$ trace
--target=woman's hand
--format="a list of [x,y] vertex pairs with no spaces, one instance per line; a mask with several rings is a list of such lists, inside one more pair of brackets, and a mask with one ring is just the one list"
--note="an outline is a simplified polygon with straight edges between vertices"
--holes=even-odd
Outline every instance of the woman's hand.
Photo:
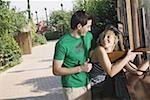
[[128,49],[127,55],[132,62],[135,58],[137,53],[133,52],[131,52],[131,48],[129,51]]

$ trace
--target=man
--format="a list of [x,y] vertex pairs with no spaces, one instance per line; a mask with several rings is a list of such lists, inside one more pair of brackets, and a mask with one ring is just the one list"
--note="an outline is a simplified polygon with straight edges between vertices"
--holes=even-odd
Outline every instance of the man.
[[117,22],[117,27],[120,33],[119,35],[118,33],[118,39],[119,37],[118,41],[119,39],[118,44],[117,46],[116,44],[115,50],[121,50],[125,51],[124,42],[124,37],[123,39],[124,31],[124,27],[122,22],[120,21]]
[[118,29],[120,32],[124,33],[124,29],[123,24],[121,21],[118,21],[117,24],[118,25]]
[[[128,64],[127,63],[125,69],[122,70],[125,72],[126,72],[126,79],[123,78],[123,75],[122,76],[121,77],[121,72],[115,79],[115,85],[118,86],[117,91],[117,93],[116,93],[118,97],[122,97],[122,94],[126,94],[123,92],[121,92],[126,90],[125,87],[126,89],[125,84],[126,86],[125,81],[123,84],[123,80],[126,80],[128,82],[128,86],[129,88],[130,86],[130,91],[134,92],[132,91],[136,90],[134,89],[135,83],[136,85],[139,80],[140,79],[144,78],[144,73],[148,73],[146,71],[149,67],[148,68],[149,64],[149,61],[145,61],[140,64],[141,65],[137,64],[133,64],[136,62],[129,61]],[[127,47],[128,45],[128,41],[127,39],[123,39],[124,33],[124,24],[120,21],[117,22],[118,28],[118,29],[120,32],[120,34],[118,34],[119,40],[118,45],[121,47],[117,50],[121,50],[125,51],[125,49],[124,45],[125,43]],[[125,74],[123,72],[122,72],[122,74]],[[126,96],[127,98],[127,93]]]
[[90,91],[88,87],[89,83],[89,78],[87,72],[89,72],[91,70],[92,66],[92,64],[87,61],[86,60],[89,53],[89,50],[91,46],[92,34],[89,32],[87,31],[91,31],[92,19],[85,11],[77,11],[72,15],[71,22],[71,26],[72,32],[64,35],[65,36],[62,36],[56,44],[55,49],[55,51],[53,63],[53,71],[54,75],[59,75],[63,77],[61,77],[63,89],[65,94],[66,100],[91,100],[91,95]]
[[[122,99],[130,100],[131,99],[128,91],[125,77],[124,72],[126,72],[128,68],[130,70],[131,69],[129,65],[127,64],[126,63],[126,67],[115,76],[113,80],[115,87],[115,93],[117,98]],[[115,51],[119,51],[117,50],[121,51],[119,50],[125,51],[124,38],[124,27],[122,22],[120,21],[118,21],[117,24],[118,32],[117,37],[118,35],[118,42],[115,47]]]

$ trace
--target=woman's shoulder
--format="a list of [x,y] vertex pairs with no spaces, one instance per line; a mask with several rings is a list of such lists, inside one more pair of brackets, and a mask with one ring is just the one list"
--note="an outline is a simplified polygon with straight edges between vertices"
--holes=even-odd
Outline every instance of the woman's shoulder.
[[96,51],[101,51],[101,52],[105,51],[105,48],[102,46],[97,46],[95,50]]

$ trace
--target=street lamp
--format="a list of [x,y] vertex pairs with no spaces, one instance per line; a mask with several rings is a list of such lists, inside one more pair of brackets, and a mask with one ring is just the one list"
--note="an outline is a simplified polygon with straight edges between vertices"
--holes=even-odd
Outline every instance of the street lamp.
[[61,2],[61,9],[63,12],[63,4]]
[[35,11],[36,15],[37,25],[38,23],[38,18],[37,11]]
[[48,27],[48,17],[47,12],[47,8],[44,8],[45,11],[46,21]]
[[[62,24],[62,31],[61,29],[62,33],[61,31],[62,34],[61,35],[65,34],[64,33],[64,21]],[[61,5],[62,15],[63,15],[63,4],[61,2],[61,4],[60,7]],[[63,17],[64,17],[65,16],[63,16]]]
[[30,12],[31,14],[30,9],[30,2],[31,1],[27,0],[27,7],[28,11],[27,9],[28,13],[28,19],[31,19],[31,15]]

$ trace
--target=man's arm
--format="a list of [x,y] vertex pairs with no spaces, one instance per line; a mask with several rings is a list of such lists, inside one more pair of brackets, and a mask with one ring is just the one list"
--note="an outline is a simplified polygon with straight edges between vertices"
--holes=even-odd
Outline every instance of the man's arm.
[[92,64],[90,63],[88,63],[88,61],[83,65],[72,67],[74,68],[68,68],[62,67],[63,61],[64,60],[54,60],[53,63],[53,74],[56,75],[65,75],[78,73],[84,71],[85,72],[89,72],[92,68]]

